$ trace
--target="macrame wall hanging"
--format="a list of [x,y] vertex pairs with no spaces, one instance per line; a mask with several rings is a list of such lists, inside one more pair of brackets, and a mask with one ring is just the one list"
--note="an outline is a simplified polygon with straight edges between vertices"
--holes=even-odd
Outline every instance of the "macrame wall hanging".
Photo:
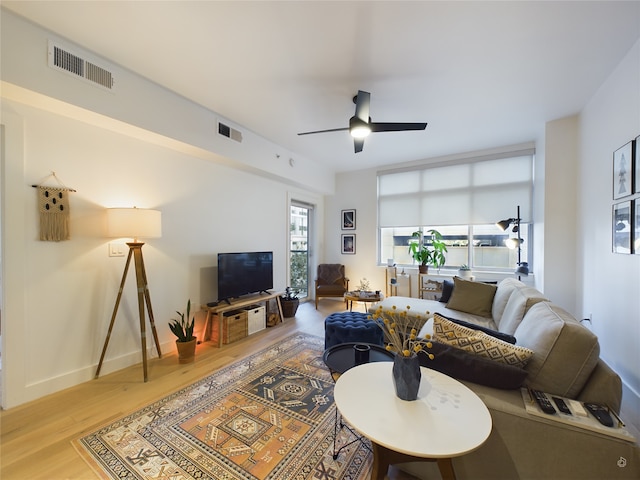
[[69,199],[69,192],[74,192],[76,191],[65,186],[58,178],[54,172],[44,180],[52,177],[58,181],[59,186],[31,185],[37,189],[40,232],[39,237],[41,241],[60,241],[70,239],[70,231],[69,220],[70,216]]

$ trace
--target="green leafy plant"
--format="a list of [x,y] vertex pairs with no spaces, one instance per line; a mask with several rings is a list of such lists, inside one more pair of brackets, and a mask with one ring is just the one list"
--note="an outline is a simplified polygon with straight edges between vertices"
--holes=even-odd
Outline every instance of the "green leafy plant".
[[298,298],[298,293],[300,293],[296,290],[292,290],[291,287],[286,287],[285,290],[285,294],[281,296],[282,300],[289,301],[294,300]]
[[460,271],[469,271],[472,269],[466,264],[462,264],[459,268]]
[[170,329],[177,338],[177,342],[188,342],[194,339],[193,332],[194,328],[195,316],[189,320],[190,314],[190,298],[187,303],[186,314],[186,321],[185,318],[185,313],[177,311],[176,312],[180,317],[180,319],[173,319],[169,324]]
[[423,240],[423,235],[421,231],[413,232],[411,240],[409,242],[409,252],[415,261],[422,265],[432,265],[437,268],[445,264],[446,259],[444,252],[448,252],[446,245],[442,240],[442,236],[440,232],[434,229],[427,230],[430,235],[431,245],[427,245]]

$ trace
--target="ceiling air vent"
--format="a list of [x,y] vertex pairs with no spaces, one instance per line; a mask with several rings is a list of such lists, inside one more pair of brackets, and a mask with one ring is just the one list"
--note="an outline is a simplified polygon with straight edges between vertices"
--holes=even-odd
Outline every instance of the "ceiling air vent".
[[236,141],[240,143],[242,142],[242,134],[241,132],[226,125],[221,122],[218,122],[218,133],[221,135]]
[[48,60],[49,66],[57,70],[61,70],[90,82],[93,84],[112,91],[115,83],[112,72],[89,61],[50,41],[48,51]]

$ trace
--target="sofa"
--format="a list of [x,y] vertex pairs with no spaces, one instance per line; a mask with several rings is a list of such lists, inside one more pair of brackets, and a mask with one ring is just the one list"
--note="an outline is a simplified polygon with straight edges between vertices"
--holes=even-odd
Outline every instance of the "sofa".
[[[404,297],[389,297],[370,309],[370,313],[393,309],[406,311],[408,317],[423,320],[419,336],[432,335],[434,360],[424,357],[421,363],[458,379],[477,394],[487,406],[493,419],[493,429],[489,438],[477,451],[452,459],[457,479],[640,479],[640,448],[637,443],[560,422],[551,417],[533,415],[526,411],[522,389],[526,387],[562,397],[607,405],[618,414],[622,398],[622,380],[599,356],[598,338],[566,311],[554,304],[541,292],[513,278],[508,278],[494,285],[468,281],[455,276],[452,282],[445,282],[441,300],[427,300]],[[425,461],[398,465],[401,469],[421,479],[440,478],[437,468]]]

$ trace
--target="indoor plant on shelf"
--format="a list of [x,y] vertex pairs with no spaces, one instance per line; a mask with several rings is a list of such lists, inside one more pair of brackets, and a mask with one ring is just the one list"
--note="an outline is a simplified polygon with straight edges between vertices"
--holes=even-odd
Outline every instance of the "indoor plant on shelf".
[[440,232],[434,229],[431,229],[426,232],[430,235],[431,245],[427,245],[424,241],[423,233],[420,231],[413,232],[411,239],[409,241],[409,252],[413,258],[419,265],[419,273],[428,273],[428,266],[432,265],[439,269],[445,263],[446,259],[444,252],[447,252],[446,244],[442,241],[442,236]]
[[297,311],[298,305],[299,307],[298,291],[293,291],[290,287],[286,287],[285,294],[280,297],[280,302],[282,309],[283,317],[286,318],[294,317]]
[[471,268],[466,264],[462,264],[459,268],[458,273],[459,277],[464,278],[471,278],[472,274],[471,273]]
[[179,364],[194,362],[197,340],[193,333],[194,328],[195,316],[189,320],[190,314],[190,298],[187,303],[186,316],[186,321],[185,318],[185,314],[178,311],[176,311],[180,318],[181,319],[173,319],[169,324],[170,329],[177,338],[176,342],[179,358]]

